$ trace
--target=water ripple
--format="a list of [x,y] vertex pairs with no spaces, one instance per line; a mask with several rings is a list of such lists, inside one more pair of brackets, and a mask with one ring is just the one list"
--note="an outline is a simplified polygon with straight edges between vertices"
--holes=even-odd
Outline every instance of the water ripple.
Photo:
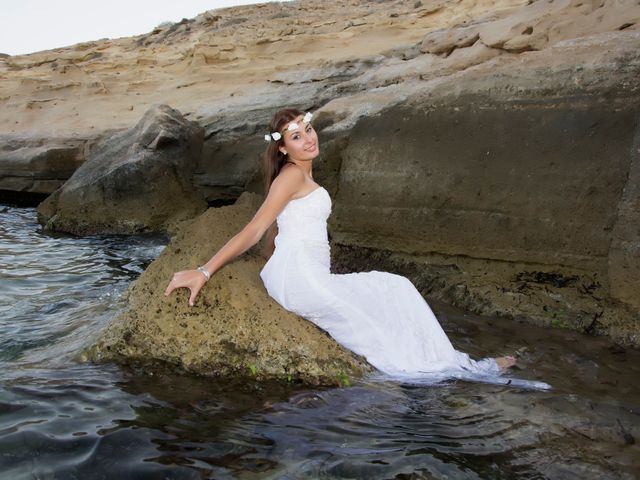
[[[51,235],[43,232],[37,223],[35,209],[7,208],[1,214],[0,247],[0,361],[15,361],[31,350],[42,349],[62,340],[72,333],[90,337],[101,328],[110,317],[109,311],[116,311],[119,307],[119,294],[162,250],[165,243],[156,237],[131,237],[103,236],[84,238],[62,235]],[[61,351],[51,348],[49,357],[59,358]],[[39,361],[45,360],[48,353],[40,351]],[[75,345],[70,343],[67,353],[73,353]]]

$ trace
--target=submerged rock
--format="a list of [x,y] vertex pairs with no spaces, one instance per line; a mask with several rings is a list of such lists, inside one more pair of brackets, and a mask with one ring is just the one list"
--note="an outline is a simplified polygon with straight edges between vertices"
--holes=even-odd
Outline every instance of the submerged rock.
[[134,128],[110,138],[97,146],[89,158],[61,188],[57,190],[38,207],[39,222],[47,229],[67,232],[79,235],[101,233],[117,233],[124,234],[168,230],[174,223],[193,217],[206,209],[206,200],[194,190],[190,178],[202,148],[203,130],[198,124],[188,121],[177,111],[165,105],[158,105],[149,109]]
[[128,309],[109,325],[92,347],[85,352],[88,359],[148,364],[157,363],[173,365],[183,370],[208,376],[254,376],[260,379],[300,380],[312,384],[342,384],[371,370],[366,361],[340,346],[327,334],[311,323],[285,310],[268,297],[258,274],[265,260],[257,253],[257,248],[252,249],[216,273],[201,291],[193,307],[188,307],[188,289],[180,289],[167,298],[163,293],[174,272],[191,268],[204,263],[251,219],[261,199],[258,195],[245,193],[234,206],[210,209],[181,231],[127,292]]

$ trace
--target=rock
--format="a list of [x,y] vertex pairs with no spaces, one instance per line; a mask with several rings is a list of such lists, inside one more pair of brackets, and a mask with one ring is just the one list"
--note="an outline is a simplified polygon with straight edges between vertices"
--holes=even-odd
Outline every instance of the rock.
[[17,145],[5,144],[0,151],[0,190],[19,192],[50,194],[57,189],[68,179],[84,160],[84,141],[70,141],[66,144],[46,143],[42,145],[35,145],[24,142]]
[[630,150],[630,161],[627,178],[617,208],[616,220],[611,233],[611,241],[608,257],[608,274],[611,287],[611,295],[615,298],[633,306],[636,310],[640,312],[640,298],[638,294],[640,287],[640,135],[640,125],[636,124],[635,139],[634,144]]
[[473,45],[479,38],[478,27],[474,25],[456,28],[433,31],[426,35],[421,44],[420,51],[424,53],[429,53],[438,55],[443,54],[447,57],[455,48],[464,48]]
[[621,30],[631,27],[637,28],[640,18],[640,5],[636,2],[620,2],[613,0],[602,2],[595,2],[540,0],[514,10],[511,14],[497,20],[484,23],[479,29],[480,40],[489,47],[502,49],[512,52],[522,52],[532,50],[541,50],[558,42],[586,35]]
[[47,229],[72,233],[78,235],[101,233],[118,233],[122,234],[166,231],[178,222],[193,217],[205,210],[207,206],[203,197],[195,191],[190,178],[201,151],[203,130],[198,124],[185,120],[179,112],[165,105],[159,105],[149,109],[134,128],[110,138],[96,147],[88,159],[61,188],[57,190],[38,207],[38,219]]
[[203,288],[193,307],[188,306],[185,288],[166,297],[162,294],[173,273],[205,262],[249,221],[259,206],[262,196],[246,193],[232,206],[210,209],[181,231],[127,292],[128,310],[113,321],[93,346],[87,350],[86,357],[94,360],[169,364],[197,374],[213,376],[255,376],[259,379],[301,380],[311,384],[340,384],[346,378],[355,378],[371,370],[365,361],[339,345],[327,334],[311,323],[286,311],[269,298],[258,274],[265,261],[254,248],[223,268]]
[[[629,344],[640,338],[640,325],[632,321],[623,329],[616,317],[632,319],[626,308],[601,299],[614,297],[637,309],[636,293],[640,287],[639,230],[637,173],[640,91],[640,32],[617,32],[561,42],[544,51],[517,56],[502,56],[467,70],[423,84],[404,85],[402,95],[389,95],[387,89],[365,94],[380,101],[373,114],[360,116],[350,128],[347,122],[361,108],[374,102],[363,102],[364,93],[331,102],[322,108],[347,127],[348,142],[343,151],[331,227],[334,241],[346,245],[356,245],[416,255],[436,254],[484,259],[492,264],[490,269],[500,270],[502,262],[564,267],[566,275],[590,272],[604,284],[597,294],[585,288],[580,301],[559,301],[548,294],[546,307],[565,316],[562,325],[593,330],[590,323],[596,318],[599,332],[606,331]],[[521,304],[509,311],[516,317],[518,308],[532,318],[536,309],[544,316],[543,303],[536,300],[536,308],[525,308],[526,296],[517,294]],[[484,292],[484,303],[498,312],[509,301]],[[588,317],[580,308],[588,302]],[[502,286],[510,284],[504,276]]]
[[[347,97],[329,103],[317,113],[328,111],[347,128],[350,140],[342,161],[335,224],[336,229],[399,240],[408,249],[450,248],[458,242],[470,242],[476,255],[491,257],[504,241],[500,258],[525,258],[532,260],[584,265],[607,253],[609,233],[602,229],[614,223],[620,194],[627,180],[636,128],[638,84],[632,80],[640,73],[640,33],[631,32],[587,38],[552,48],[550,52],[529,53],[526,63],[519,57],[499,57],[490,62],[437,81],[404,87],[405,97],[388,95],[388,89]],[[361,100],[365,95],[380,100],[375,110],[360,117],[354,127],[344,119],[368,103]],[[470,219],[478,213],[486,223],[485,211],[496,223],[483,232],[469,235]],[[461,212],[461,231],[448,233],[443,243],[436,240],[439,227],[453,228],[453,212]],[[401,225],[428,224],[428,230],[408,234],[400,233]],[[516,221],[521,238],[504,238],[504,226]],[[586,197],[603,207],[582,212]],[[496,195],[486,211],[478,204]],[[425,219],[412,218],[413,203]],[[401,162],[388,159],[389,144],[394,145],[394,158]],[[602,105],[600,91],[608,91],[607,103]],[[608,53],[615,44],[619,51],[614,59]],[[620,77],[610,78],[609,69],[620,71]],[[412,238],[430,245],[408,244]],[[372,229],[363,224],[381,219]],[[366,205],[375,205],[381,211],[368,211]],[[602,47],[595,52],[592,45],[595,41]],[[585,245],[570,252],[570,245]],[[500,240],[492,238],[492,232],[499,232]],[[531,228],[524,227],[530,214]],[[578,189],[568,196],[567,188]],[[580,210],[579,218],[571,210]],[[486,240],[488,248],[480,251]],[[517,247],[524,240],[528,246]]]

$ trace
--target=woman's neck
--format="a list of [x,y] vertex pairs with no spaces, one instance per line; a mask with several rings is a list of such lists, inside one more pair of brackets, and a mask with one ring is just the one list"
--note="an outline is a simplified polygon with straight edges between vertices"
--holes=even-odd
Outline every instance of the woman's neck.
[[304,161],[298,161],[290,159],[285,163],[291,163],[296,165],[303,169],[304,172],[311,178],[313,178],[312,171],[312,160]]

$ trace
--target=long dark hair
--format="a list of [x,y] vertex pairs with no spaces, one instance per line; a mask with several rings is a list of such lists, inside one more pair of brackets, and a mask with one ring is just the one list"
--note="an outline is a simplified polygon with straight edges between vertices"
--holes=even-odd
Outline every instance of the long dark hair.
[[[272,183],[279,173],[286,162],[286,156],[278,149],[284,144],[283,137],[277,141],[271,140],[268,145],[263,155],[263,164],[264,178],[265,196],[266,196]],[[295,108],[286,108],[276,112],[271,120],[268,133],[278,132],[282,134],[286,124],[305,113]]]

